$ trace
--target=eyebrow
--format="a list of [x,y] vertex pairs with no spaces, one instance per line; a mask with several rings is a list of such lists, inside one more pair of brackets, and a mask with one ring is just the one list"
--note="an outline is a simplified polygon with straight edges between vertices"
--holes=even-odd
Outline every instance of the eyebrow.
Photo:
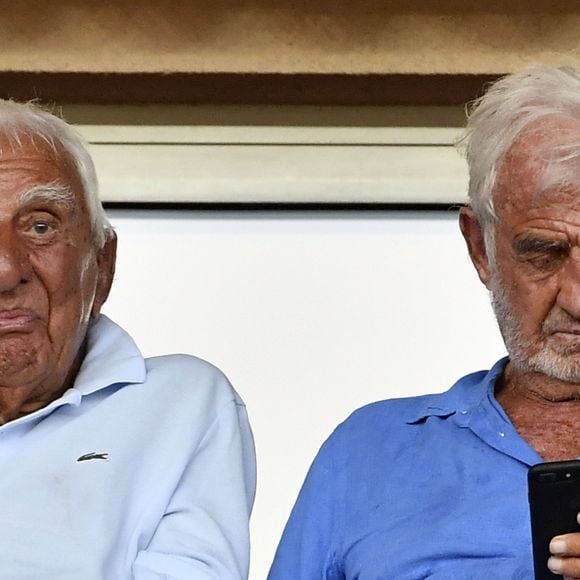
[[37,185],[20,193],[17,202],[20,207],[27,205],[31,203],[40,201],[49,202],[68,207],[73,206],[75,199],[74,192],[67,186],[56,183],[45,184]]
[[523,254],[528,253],[557,252],[565,252],[570,248],[570,244],[568,242],[561,240],[551,240],[528,235],[517,239],[514,244],[514,247],[516,251]]

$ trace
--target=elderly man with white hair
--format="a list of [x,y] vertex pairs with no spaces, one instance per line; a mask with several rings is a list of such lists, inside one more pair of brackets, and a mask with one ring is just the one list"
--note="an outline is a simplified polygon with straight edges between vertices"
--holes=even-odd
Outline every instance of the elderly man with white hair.
[[99,203],[94,165],[80,137],[64,121],[33,105],[0,100],[0,469],[0,578],[8,580],[162,580],[242,580],[248,576],[248,520],[254,494],[255,474],[253,443],[243,403],[221,372],[195,357],[180,355],[144,359],[129,335],[99,312],[110,290],[114,272],[116,237]]
[[[321,449],[310,470],[286,528],[269,576],[270,580],[408,580],[431,579],[484,580],[530,579],[534,577],[527,483],[528,469],[545,461],[573,460],[580,457],[580,110],[580,71],[535,67],[497,81],[473,108],[464,141],[470,173],[470,206],[460,210],[459,223],[478,276],[491,293],[492,302],[509,357],[498,361],[492,369],[464,376],[447,393],[374,403],[357,411],[337,429]],[[552,573],[580,579],[580,525],[546,542],[546,559],[538,562],[537,577]]]

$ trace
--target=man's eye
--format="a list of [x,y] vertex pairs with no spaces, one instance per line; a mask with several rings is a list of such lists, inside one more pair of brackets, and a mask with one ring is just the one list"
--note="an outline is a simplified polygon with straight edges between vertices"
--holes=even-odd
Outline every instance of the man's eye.
[[47,243],[53,240],[57,230],[56,225],[51,219],[35,219],[29,221],[24,227],[23,232],[33,243]]
[[32,227],[34,233],[40,235],[47,234],[50,230],[51,229],[49,225],[45,222],[35,222]]
[[533,267],[538,270],[542,270],[544,271],[554,269],[561,265],[566,256],[566,252],[556,252],[550,253],[538,254],[534,256],[529,257],[526,261]]

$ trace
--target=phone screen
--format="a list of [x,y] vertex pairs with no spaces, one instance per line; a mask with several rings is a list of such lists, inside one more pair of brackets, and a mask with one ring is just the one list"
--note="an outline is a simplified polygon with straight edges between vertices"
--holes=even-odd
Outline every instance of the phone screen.
[[550,462],[539,464],[529,469],[528,476],[528,485],[535,576],[535,580],[553,580],[554,576],[547,566],[547,562],[550,556],[549,543],[554,536],[572,532],[580,532],[577,516],[580,511],[580,460],[561,462]]

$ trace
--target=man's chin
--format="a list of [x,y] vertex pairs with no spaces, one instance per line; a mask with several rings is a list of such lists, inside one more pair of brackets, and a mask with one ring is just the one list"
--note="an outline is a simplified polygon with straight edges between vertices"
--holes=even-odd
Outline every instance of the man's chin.
[[560,350],[545,349],[531,357],[527,362],[527,366],[532,370],[540,373],[557,380],[569,383],[580,384],[580,344],[578,348],[568,349],[564,353]]

